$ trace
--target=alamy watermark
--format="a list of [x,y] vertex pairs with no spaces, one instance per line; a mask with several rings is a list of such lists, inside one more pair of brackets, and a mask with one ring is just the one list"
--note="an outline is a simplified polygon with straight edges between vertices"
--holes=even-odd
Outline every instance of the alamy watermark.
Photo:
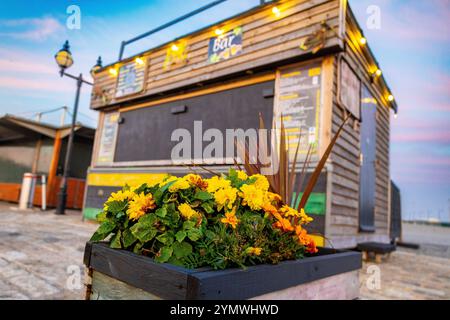
[[81,10],[79,6],[77,5],[71,5],[67,7],[66,12],[68,16],[66,20],[66,27],[70,30],[80,30],[81,28]]
[[272,142],[275,137],[279,136],[279,130],[275,129],[255,129],[251,128],[245,130],[240,128],[234,129],[226,129],[225,133],[217,128],[212,128],[208,129],[203,132],[203,125],[202,121],[194,121],[193,133],[187,129],[181,128],[174,130],[171,135],[171,142],[178,142],[172,149],[171,154],[171,159],[174,164],[187,164],[198,163],[212,165],[216,164],[233,163],[234,160],[242,162],[246,157],[249,164],[261,164],[261,174],[268,175],[273,175],[277,173],[279,169],[279,163],[277,155],[277,151]]

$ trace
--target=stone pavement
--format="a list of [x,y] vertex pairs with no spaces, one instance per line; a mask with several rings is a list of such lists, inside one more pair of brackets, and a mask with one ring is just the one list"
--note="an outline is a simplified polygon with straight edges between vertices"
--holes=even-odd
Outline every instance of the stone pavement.
[[58,216],[51,212],[32,211],[22,212],[14,210],[14,205],[0,202],[0,299],[82,299],[84,295],[83,279],[84,275],[83,259],[84,245],[96,228],[96,224],[89,222],[82,222],[80,211],[72,211],[64,216]]
[[[81,222],[81,212],[73,211],[64,216],[57,216],[52,212],[31,211],[23,212],[15,210],[12,204],[0,203],[0,299],[84,299],[84,269],[82,261],[85,243],[98,226],[92,222]],[[439,253],[429,256],[426,250],[413,251],[415,250],[398,249],[388,261],[374,267],[372,263],[365,263],[360,273],[361,291],[361,299],[450,299],[450,258],[436,257]],[[380,288],[373,287],[373,276],[380,275]]]

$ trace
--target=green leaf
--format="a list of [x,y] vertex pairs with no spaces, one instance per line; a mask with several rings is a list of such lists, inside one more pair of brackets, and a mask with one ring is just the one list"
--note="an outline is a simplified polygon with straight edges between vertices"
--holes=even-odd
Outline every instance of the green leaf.
[[130,229],[127,229],[123,231],[123,244],[124,248],[127,248],[131,246],[135,243],[137,239],[133,233],[132,233]]
[[183,230],[189,230],[193,228],[195,228],[195,223],[192,221],[185,221],[183,224]]
[[96,219],[99,223],[103,223],[103,222],[107,221],[108,217],[107,219],[107,212],[103,211],[97,215]]
[[145,243],[153,239],[157,234],[157,229],[151,227],[144,224],[138,223],[131,227],[130,230],[134,236],[138,239],[143,243]]
[[121,240],[122,234],[123,233],[119,230],[112,239],[110,245],[111,248],[117,249],[121,249],[122,247]]
[[187,235],[188,234],[184,231],[178,231],[175,236],[175,237],[178,242],[182,242],[184,240]]
[[167,215],[167,211],[166,207],[162,207],[162,208],[157,209],[155,213],[158,216],[162,218],[163,218]]
[[173,253],[177,259],[182,258],[187,256],[192,253],[192,245],[186,242],[178,243],[176,241],[173,245]]
[[127,205],[127,202],[125,201],[111,201],[107,203],[108,207],[108,211],[115,215],[116,215],[121,212],[124,211]]
[[139,242],[137,242],[133,249],[133,253],[137,254],[141,254],[142,250],[143,244]]
[[171,247],[162,247],[159,252],[156,256],[155,259],[157,262],[164,263],[168,261],[172,256],[173,252],[173,248]]
[[195,194],[194,198],[200,200],[205,201],[213,199],[213,195],[208,192],[204,191],[199,191]]
[[157,239],[157,240],[166,245],[170,245],[174,242],[174,238],[173,233],[169,231],[162,234],[155,238]]
[[211,240],[216,239],[217,235],[212,231],[208,230],[206,230],[205,235],[207,238]]
[[209,214],[215,213],[214,212],[213,206],[210,203],[206,202],[201,205],[201,207]]
[[153,214],[148,214],[146,215],[145,215],[139,219],[138,224],[143,225],[141,226],[153,227],[154,224],[157,220],[157,216]]
[[190,240],[195,241],[196,241],[202,237],[202,233],[200,229],[197,229],[196,228],[188,230],[187,235]]
[[102,223],[94,234],[91,238],[90,241],[97,242],[103,240],[114,230],[116,226],[113,222],[107,221],[106,221]]

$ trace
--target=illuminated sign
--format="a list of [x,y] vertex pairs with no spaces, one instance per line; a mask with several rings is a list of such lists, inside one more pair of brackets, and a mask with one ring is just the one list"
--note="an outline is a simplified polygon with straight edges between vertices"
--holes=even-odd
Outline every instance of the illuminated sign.
[[216,63],[222,61],[227,60],[238,55],[242,53],[243,48],[242,41],[242,27],[237,27],[231,31],[217,36],[218,37],[211,38],[209,43],[208,58],[208,63]]

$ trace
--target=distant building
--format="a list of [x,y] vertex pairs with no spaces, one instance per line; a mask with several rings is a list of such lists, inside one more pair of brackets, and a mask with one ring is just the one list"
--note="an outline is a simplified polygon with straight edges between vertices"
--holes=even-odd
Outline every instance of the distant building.
[[[20,194],[22,180],[24,173],[32,173],[47,176],[47,206],[55,206],[59,189],[60,177],[62,175],[67,144],[71,126],[64,126],[58,127],[10,115],[6,115],[0,118],[0,200],[5,201],[18,202]],[[76,129],[73,154],[69,176],[68,189],[68,208],[82,208],[86,174],[91,158],[95,129],[87,127],[81,124],[77,124]],[[34,205],[40,205],[41,197],[41,190],[39,184],[36,189],[34,200]]]

